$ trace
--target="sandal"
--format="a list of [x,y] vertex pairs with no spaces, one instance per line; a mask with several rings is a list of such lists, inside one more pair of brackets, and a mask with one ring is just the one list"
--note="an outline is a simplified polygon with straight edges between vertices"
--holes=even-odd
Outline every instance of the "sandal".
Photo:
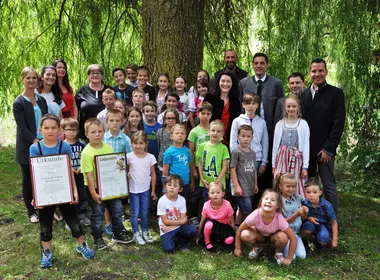
[[275,254],[275,258],[276,260],[278,265],[282,265],[281,264],[284,260],[284,254],[282,253],[277,253]]
[[264,249],[261,247],[253,247],[251,251],[250,251],[248,255],[249,259],[253,260],[258,257],[259,253]]
[[64,219],[62,217],[55,212],[54,213],[54,219],[58,221],[62,221]]
[[38,214],[32,214],[30,217],[30,222],[33,223],[39,223],[39,219],[37,215]]

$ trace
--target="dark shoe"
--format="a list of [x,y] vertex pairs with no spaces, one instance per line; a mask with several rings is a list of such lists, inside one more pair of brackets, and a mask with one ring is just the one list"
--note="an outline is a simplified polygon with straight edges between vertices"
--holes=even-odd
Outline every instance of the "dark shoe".
[[134,239],[133,238],[128,232],[124,231],[123,231],[118,235],[114,234],[112,240],[114,242],[118,243],[127,244],[133,242]]
[[95,246],[96,250],[100,251],[103,250],[104,250],[108,248],[108,246],[104,241],[102,238],[95,241]]

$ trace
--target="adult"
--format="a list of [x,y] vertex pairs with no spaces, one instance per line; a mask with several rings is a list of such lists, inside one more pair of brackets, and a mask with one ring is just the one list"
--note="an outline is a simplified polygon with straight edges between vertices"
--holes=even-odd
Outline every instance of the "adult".
[[75,98],[76,103],[78,110],[78,115],[80,127],[79,137],[83,139],[87,139],[84,132],[84,124],[88,118],[96,118],[98,113],[104,109],[105,107],[102,101],[102,95],[105,90],[111,86],[104,85],[104,70],[99,64],[93,64],[87,67],[87,71],[89,84],[80,87],[77,92]]
[[29,158],[29,149],[32,144],[42,139],[42,135],[39,133],[40,121],[41,117],[48,112],[48,106],[45,99],[34,92],[37,87],[38,77],[37,72],[32,68],[28,67],[23,69],[21,75],[23,87],[22,93],[17,97],[13,103],[13,113],[17,128],[16,141],[16,151],[15,156],[16,162],[20,165],[22,176],[22,193],[24,202],[27,209],[30,220],[33,224],[39,222],[38,217],[34,208],[31,204],[33,198],[32,193],[32,189]]
[[217,80],[216,88],[214,94],[210,93],[206,94],[204,100],[212,104],[213,106],[213,112],[211,120],[218,119],[222,120],[225,126],[224,130],[223,143],[228,146],[230,137],[230,133],[232,122],[235,118],[239,116],[241,112],[241,104],[238,97],[239,95],[238,84],[232,72],[228,71],[222,71]]
[[54,66],[48,65],[50,66],[44,66],[40,72],[39,81],[37,92],[39,95],[43,96],[46,101],[48,105],[48,109],[49,113],[56,115],[60,120],[62,117],[62,110],[66,105],[62,98],[62,93],[57,80],[57,72]]
[[127,78],[128,78],[126,82],[127,84],[133,87],[137,87],[138,85],[137,75],[138,69],[138,65],[136,64],[129,64],[128,66],[127,64],[126,70]]
[[62,99],[64,102],[66,106],[62,109],[62,115],[66,118],[71,117],[75,119],[78,119],[78,109],[75,102],[74,97],[74,91],[71,85],[70,86],[69,78],[67,70],[67,66],[66,62],[62,59],[58,58],[59,59],[54,60],[52,64],[56,69],[57,73],[58,84],[61,90],[62,94]]
[[[252,93],[256,94],[260,97],[261,103],[258,109],[257,114],[265,120],[267,124],[268,134],[270,143],[272,143],[275,124],[275,111],[277,103],[280,98],[284,97],[284,90],[282,81],[276,77],[270,76],[266,73],[268,68],[269,64],[268,56],[263,53],[256,53],[253,58],[252,64],[255,74],[254,76],[250,76],[245,78],[241,80],[239,84],[240,92],[240,101],[244,93]],[[271,152],[271,144],[269,150]]]
[[[299,93],[303,90],[305,89],[304,82],[304,75],[298,72],[294,72],[289,75],[288,80],[288,87],[292,95],[299,97]],[[279,121],[284,117],[284,111],[285,101],[286,97],[281,97],[277,102],[276,110],[275,115],[275,125]]]
[[332,86],[326,82],[326,77],[328,73],[325,60],[318,58],[312,61],[310,65],[310,75],[312,83],[310,87],[301,92],[301,103],[302,113],[310,128],[310,149],[309,176],[312,177],[319,175],[323,185],[325,198],[331,203],[335,211],[337,211],[338,205],[338,201],[334,169],[335,155],[343,132],[346,116],[344,95],[342,89]]

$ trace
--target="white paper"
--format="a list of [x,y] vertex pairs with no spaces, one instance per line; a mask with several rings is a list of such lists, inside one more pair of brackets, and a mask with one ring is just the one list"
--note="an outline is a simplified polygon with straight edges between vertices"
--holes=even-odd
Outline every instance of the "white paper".
[[97,179],[100,197],[104,200],[114,199],[116,198],[128,196],[128,187],[126,166],[127,164],[126,153],[113,153],[115,154],[102,155],[96,156]]
[[36,206],[42,206],[62,204],[72,202],[72,193],[70,177],[71,175],[69,168],[69,159],[68,155],[51,155],[53,156],[34,157],[30,158],[33,182],[34,202]]

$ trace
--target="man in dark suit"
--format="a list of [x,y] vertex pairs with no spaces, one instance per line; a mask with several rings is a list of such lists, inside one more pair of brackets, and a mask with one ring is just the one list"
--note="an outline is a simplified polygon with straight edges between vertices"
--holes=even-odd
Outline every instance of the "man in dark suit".
[[301,92],[301,101],[302,113],[310,128],[310,148],[309,177],[320,176],[323,185],[325,198],[333,205],[335,211],[337,211],[338,201],[334,169],[334,162],[337,148],[339,144],[344,128],[345,120],[346,116],[344,95],[342,89],[332,86],[326,82],[327,71],[326,62],[319,58],[312,61],[310,67],[310,75],[312,83],[310,87]]
[[[304,75],[298,72],[294,72],[289,75],[288,80],[288,86],[291,93],[292,94],[297,96],[298,98],[300,92],[305,89],[304,84]],[[278,100],[276,108],[275,117],[275,124],[277,124],[277,122],[283,118],[285,101],[286,97],[283,97]]]

